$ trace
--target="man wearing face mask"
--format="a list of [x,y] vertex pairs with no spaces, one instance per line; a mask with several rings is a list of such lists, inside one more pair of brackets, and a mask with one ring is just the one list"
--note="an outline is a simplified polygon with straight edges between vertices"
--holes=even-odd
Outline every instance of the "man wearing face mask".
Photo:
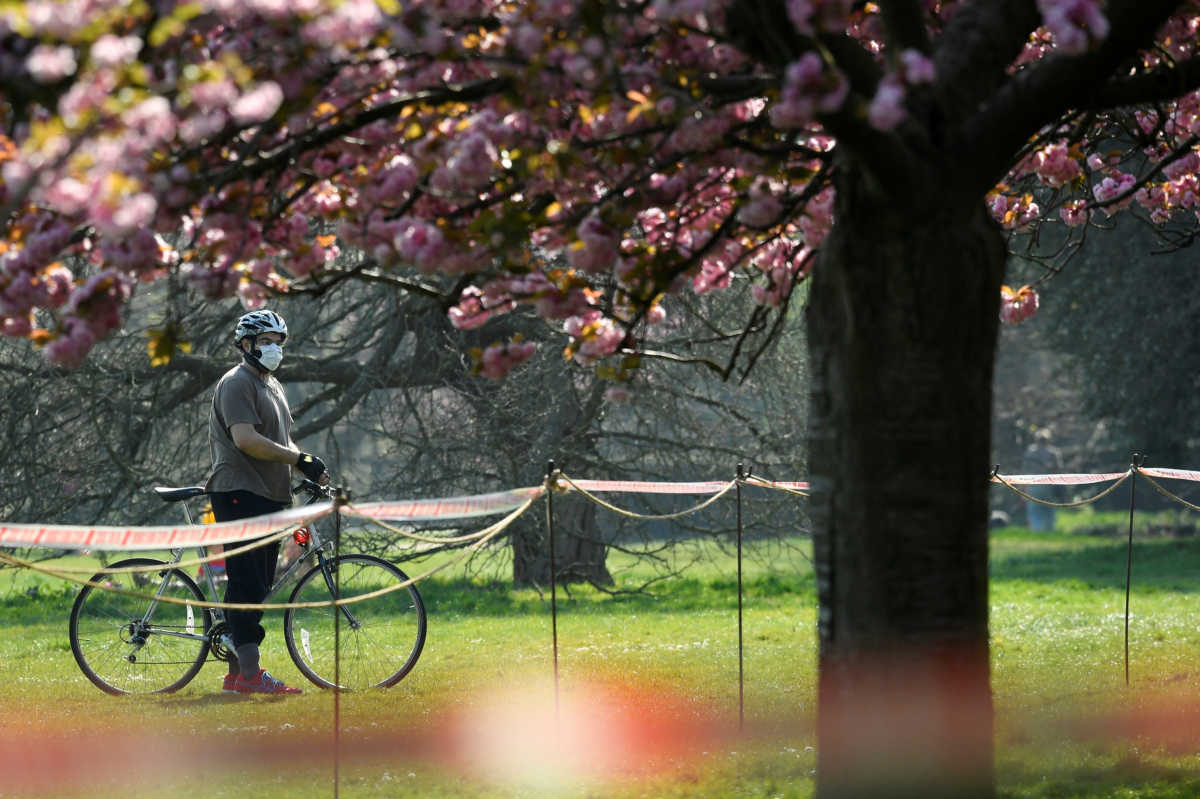
[[[239,319],[232,339],[243,360],[218,380],[209,414],[209,435],[213,469],[205,487],[210,496],[215,520],[221,522],[273,513],[291,505],[291,469],[317,482],[329,482],[322,459],[299,450],[290,437],[292,417],[281,385],[272,374],[281,363],[288,332],[284,319],[270,310],[249,311]],[[236,659],[230,662],[223,688],[225,692],[284,694],[301,692],[270,675],[259,663],[259,647],[265,635],[261,611],[230,611],[225,612]],[[227,587],[224,601],[232,603],[261,603],[274,578],[279,546],[277,542],[226,559]]]

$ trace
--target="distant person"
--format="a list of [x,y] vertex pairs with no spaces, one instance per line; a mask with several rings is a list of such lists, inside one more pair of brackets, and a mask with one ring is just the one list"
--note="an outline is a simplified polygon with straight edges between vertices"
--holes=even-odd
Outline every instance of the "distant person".
[[[1062,459],[1060,450],[1052,445],[1052,432],[1045,427],[1036,431],[1033,441],[1025,451],[1023,469],[1026,474],[1058,474],[1062,468]],[[1025,499],[1027,523],[1030,531],[1043,532],[1054,530],[1056,508]],[[1030,485],[1022,488],[1026,493],[1037,499],[1047,501],[1056,501],[1058,494],[1056,487],[1052,485]]]
[[[217,523],[274,513],[291,505],[291,468],[312,480],[327,484],[328,476],[322,459],[300,451],[289,437],[293,419],[281,385],[272,375],[281,363],[288,330],[282,317],[272,311],[260,310],[242,315],[236,326],[232,342],[242,359],[217,382],[209,415],[209,436],[213,470],[206,483]],[[229,611],[225,612],[236,657],[230,663],[222,690],[232,693],[296,694],[301,689],[287,686],[260,666],[259,647],[266,634],[260,623],[263,611]],[[261,604],[273,582],[279,547],[278,541],[225,559],[227,580],[225,603]]]

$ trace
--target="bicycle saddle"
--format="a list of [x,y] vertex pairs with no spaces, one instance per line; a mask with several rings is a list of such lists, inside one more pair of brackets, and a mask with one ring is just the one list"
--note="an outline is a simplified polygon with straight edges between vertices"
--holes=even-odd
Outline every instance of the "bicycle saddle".
[[168,487],[156,486],[152,489],[160,498],[167,502],[172,502],[184,500],[207,493],[203,486],[177,487]]

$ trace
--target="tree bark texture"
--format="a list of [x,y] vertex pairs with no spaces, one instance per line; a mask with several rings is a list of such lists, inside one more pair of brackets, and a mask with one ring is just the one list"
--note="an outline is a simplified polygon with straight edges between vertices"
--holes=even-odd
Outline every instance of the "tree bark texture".
[[977,197],[956,197],[950,181],[930,180],[917,197],[891,198],[849,160],[839,170],[836,223],[813,275],[808,321],[811,362],[810,470],[819,604],[818,796],[824,799],[879,797],[988,797],[993,795],[993,719],[988,656],[987,486],[989,475],[992,372],[998,325],[998,299],[1005,258],[1002,238]]
[[[576,495],[556,495],[553,501],[554,523],[555,575],[559,585],[585,582],[600,585],[611,585],[613,580],[606,566],[607,548],[597,524],[596,506],[589,501]],[[549,586],[551,581],[550,551],[547,527],[543,513],[537,522],[515,528],[512,545],[514,583],[519,586]]]

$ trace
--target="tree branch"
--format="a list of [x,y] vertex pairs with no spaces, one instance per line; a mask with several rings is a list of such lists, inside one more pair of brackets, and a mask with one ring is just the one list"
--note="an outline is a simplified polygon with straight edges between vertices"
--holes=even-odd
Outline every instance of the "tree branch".
[[[962,126],[963,151],[958,161],[975,165],[964,177],[982,190],[990,188],[1009,166],[1011,157],[1031,135],[1075,107],[1088,107],[1089,101],[1105,84],[1106,80],[1141,50],[1151,44],[1154,34],[1179,6],[1178,0],[1112,0],[1106,7],[1111,28],[1109,36],[1095,49],[1078,56],[1052,55],[1019,71],[995,92],[994,98]],[[1005,3],[1001,13],[1006,13],[1010,4]],[[991,4],[970,4],[968,8]]]
[[241,161],[222,173],[203,179],[214,190],[233,182],[252,180],[270,171],[288,166],[301,154],[321,147],[353,131],[358,130],[374,122],[395,116],[407,107],[424,103],[440,104],[454,102],[469,103],[507,90],[514,85],[510,77],[494,77],[466,84],[459,84],[411,93],[373,107],[343,121],[321,128],[311,130],[273,151],[248,161]]

